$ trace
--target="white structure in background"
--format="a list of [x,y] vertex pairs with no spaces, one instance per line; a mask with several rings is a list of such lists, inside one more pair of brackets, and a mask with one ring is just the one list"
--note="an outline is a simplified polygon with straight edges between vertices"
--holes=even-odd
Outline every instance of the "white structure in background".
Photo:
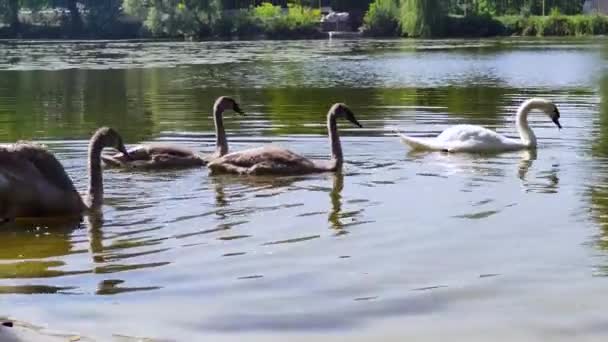
[[583,6],[583,12],[587,14],[600,12],[598,13],[608,14],[608,0],[586,0]]
[[325,15],[329,13],[333,12],[333,8],[330,6],[322,6],[321,8],[321,12],[324,16]]
[[460,2],[456,4],[463,12],[466,17],[468,13],[468,11],[472,6],[471,4],[464,2]]
[[350,16],[348,12],[329,12],[328,14],[324,15],[321,20],[321,23],[323,31],[352,31],[350,20]]

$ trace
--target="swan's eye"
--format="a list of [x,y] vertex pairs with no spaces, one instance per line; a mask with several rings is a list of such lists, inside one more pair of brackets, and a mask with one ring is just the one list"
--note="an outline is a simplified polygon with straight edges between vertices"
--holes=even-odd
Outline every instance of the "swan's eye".
[[557,118],[560,118],[560,113],[558,109],[556,108],[553,113],[553,116]]

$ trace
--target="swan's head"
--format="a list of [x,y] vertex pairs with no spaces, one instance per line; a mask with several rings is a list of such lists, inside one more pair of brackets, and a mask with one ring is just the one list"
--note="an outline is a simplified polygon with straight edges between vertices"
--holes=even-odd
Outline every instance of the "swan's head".
[[108,147],[113,148],[124,154],[128,158],[129,156],[128,152],[123,142],[122,138],[118,132],[112,128],[108,127],[102,127],[97,130],[93,137],[92,141],[97,141],[103,147]]
[[332,115],[336,118],[341,118],[345,119],[349,121],[359,128],[363,127],[357,120],[353,112],[352,111],[346,104],[342,103],[335,103],[330,110],[330,114]]
[[232,110],[239,114],[244,115],[245,113],[241,109],[239,105],[233,98],[226,96],[220,96],[216,101],[214,105],[214,108],[221,113],[222,113],[227,110]]
[[546,115],[550,117],[553,123],[560,129],[562,128],[560,121],[559,122],[560,116],[560,112],[556,105],[552,102],[546,99],[540,98],[532,98],[524,103],[521,107],[526,106],[530,109],[537,109],[543,111]]
[[555,125],[560,129],[562,129],[562,127],[559,120],[560,118],[560,114],[559,110],[556,105],[552,104],[551,104],[553,108],[548,114]]

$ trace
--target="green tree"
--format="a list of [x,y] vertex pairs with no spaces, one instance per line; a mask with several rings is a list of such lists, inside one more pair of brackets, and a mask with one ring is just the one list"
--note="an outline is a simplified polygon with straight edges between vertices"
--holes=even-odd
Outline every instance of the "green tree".
[[398,0],[376,0],[371,3],[367,12],[363,20],[364,26],[364,31],[371,36],[394,36],[399,34],[398,30],[399,28],[399,7]]
[[[219,17],[222,6],[222,0],[153,0],[146,9],[141,0],[125,0],[124,5],[125,11],[130,14],[136,16],[145,21],[145,25],[153,34],[170,36],[189,35],[199,36],[208,34],[212,26]],[[145,14],[145,18],[141,17]]]
[[[81,0],[86,8],[87,29],[92,32],[103,33],[112,31],[113,27],[116,23],[122,12],[122,0],[105,0],[101,1],[97,0]],[[79,11],[76,8],[76,13]],[[75,20],[80,20],[80,17]],[[81,25],[80,21],[78,24]]]
[[413,37],[426,37],[437,36],[443,34],[444,22],[447,13],[445,4],[443,0],[402,0],[401,11],[401,23],[403,34]]
[[556,8],[562,13],[567,14],[577,14],[581,13],[584,1],[574,0],[447,0],[446,2],[450,13],[460,14],[464,14],[464,8],[467,7],[467,14],[474,14],[472,15],[487,13],[494,15],[530,14],[535,15],[542,15],[544,10],[545,14],[549,14],[550,10]]
[[20,29],[20,25],[19,16],[18,16],[21,5],[19,0],[0,0],[0,19],[8,24],[12,32],[17,33]]

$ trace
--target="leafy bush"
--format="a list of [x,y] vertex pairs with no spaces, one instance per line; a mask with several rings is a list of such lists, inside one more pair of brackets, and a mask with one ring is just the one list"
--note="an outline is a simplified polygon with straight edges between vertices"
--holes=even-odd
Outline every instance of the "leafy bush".
[[138,19],[143,21],[148,18],[149,10],[149,6],[145,5],[147,4],[140,0],[124,0],[123,5],[123,11],[128,14],[133,16]]
[[590,17],[590,21],[591,33],[589,34],[604,34],[608,33],[608,17],[603,15],[594,15]]
[[399,8],[396,0],[376,0],[370,4],[369,9],[364,18],[364,22],[363,29],[365,34],[372,36],[395,36],[399,35]]
[[213,33],[215,36],[229,38],[251,38],[263,33],[263,25],[261,21],[253,15],[251,10],[244,9],[238,11],[237,15],[229,16],[224,15],[217,20],[213,27]]
[[509,16],[499,17],[498,19],[505,28],[505,33],[509,34],[525,36],[554,36],[589,35],[604,34],[608,33],[608,17],[603,15],[585,15],[567,16],[563,15],[553,10],[551,15],[547,17],[537,16],[526,17],[518,16]]
[[314,37],[320,34],[319,29],[319,22],[321,14],[319,9],[314,9],[297,5],[289,5],[287,11],[283,11],[280,6],[274,6],[268,3],[265,3],[253,9],[254,22],[260,22],[263,32],[272,38]]
[[281,6],[275,6],[271,3],[265,2],[260,5],[254,8],[253,12],[254,16],[263,20],[271,20],[280,16],[281,16],[282,12]]
[[502,23],[486,13],[481,15],[453,16],[448,17],[447,22],[447,35],[455,37],[484,37],[504,35],[506,28]]
[[400,0],[401,7],[400,26],[403,34],[412,37],[435,37],[445,35],[445,22],[447,10],[445,1],[441,0]]
[[540,18],[537,22],[537,34],[543,36],[566,36],[575,34],[574,21],[560,14],[558,10],[549,16],[544,18]]

